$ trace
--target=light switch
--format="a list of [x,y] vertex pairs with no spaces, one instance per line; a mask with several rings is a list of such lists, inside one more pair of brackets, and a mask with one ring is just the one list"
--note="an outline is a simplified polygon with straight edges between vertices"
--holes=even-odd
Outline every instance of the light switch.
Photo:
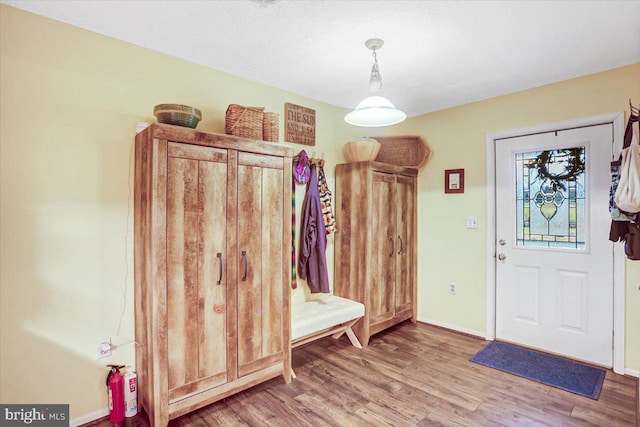
[[477,229],[478,227],[478,218],[476,217],[467,217],[467,223],[466,225],[468,229]]

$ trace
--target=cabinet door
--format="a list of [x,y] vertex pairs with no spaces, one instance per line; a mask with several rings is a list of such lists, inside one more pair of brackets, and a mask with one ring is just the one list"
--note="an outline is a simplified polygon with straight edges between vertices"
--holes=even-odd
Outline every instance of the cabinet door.
[[397,233],[396,264],[395,291],[395,314],[397,315],[413,309],[413,281],[415,265],[414,264],[414,255],[416,238],[415,221],[415,214],[416,210],[415,201],[415,178],[400,175],[396,177],[396,200],[395,205],[399,207],[397,210]]
[[284,305],[283,284],[287,279],[284,275],[283,263],[288,262],[288,254],[284,254],[284,220],[290,221],[290,218],[283,218],[284,203],[292,203],[284,198],[284,160],[281,158],[240,152],[238,156],[237,181],[238,217],[238,264],[237,268],[238,328],[237,334],[238,346],[238,378],[282,361],[284,356],[283,339]]
[[224,150],[173,143],[169,143],[167,173],[167,341],[169,401],[221,384],[226,382],[227,345],[226,341],[227,301],[227,281],[224,270],[225,259],[226,221],[227,152]]
[[[371,274],[369,305],[370,324],[373,325],[393,318],[395,306],[394,299],[395,267],[397,247],[396,223],[395,180],[394,175],[376,172],[372,172],[372,222],[371,227],[363,232],[371,233],[369,237],[372,247],[370,265]],[[358,255],[366,257],[367,253]]]

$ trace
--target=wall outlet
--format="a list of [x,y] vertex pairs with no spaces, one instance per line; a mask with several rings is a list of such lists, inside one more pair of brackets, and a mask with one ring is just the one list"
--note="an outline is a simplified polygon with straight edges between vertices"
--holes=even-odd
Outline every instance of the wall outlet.
[[98,359],[101,359],[111,357],[112,355],[111,339],[109,338],[105,338],[98,341]]
[[466,223],[466,227],[469,229],[477,229],[478,227],[478,218],[476,217],[467,217]]
[[452,294],[456,294],[456,283],[451,282],[449,285],[449,293]]

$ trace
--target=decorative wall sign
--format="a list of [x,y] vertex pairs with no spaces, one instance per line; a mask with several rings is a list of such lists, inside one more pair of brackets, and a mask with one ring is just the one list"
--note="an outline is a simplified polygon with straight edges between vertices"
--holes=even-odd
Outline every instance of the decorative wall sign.
[[315,114],[315,110],[305,107],[289,103],[285,103],[285,141],[295,143],[307,145],[311,146],[315,146],[315,131],[316,127]]
[[445,170],[445,193],[464,193],[464,169],[451,169],[449,170]]

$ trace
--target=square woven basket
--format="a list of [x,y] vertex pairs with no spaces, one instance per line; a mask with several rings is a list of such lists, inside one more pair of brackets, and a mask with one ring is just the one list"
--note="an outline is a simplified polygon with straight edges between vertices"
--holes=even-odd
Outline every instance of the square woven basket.
[[263,140],[271,142],[279,142],[279,114],[271,112],[265,112],[263,120]]
[[263,107],[247,107],[236,104],[230,104],[226,110],[225,123],[225,133],[231,135],[259,140],[263,140],[263,124],[264,116]]

